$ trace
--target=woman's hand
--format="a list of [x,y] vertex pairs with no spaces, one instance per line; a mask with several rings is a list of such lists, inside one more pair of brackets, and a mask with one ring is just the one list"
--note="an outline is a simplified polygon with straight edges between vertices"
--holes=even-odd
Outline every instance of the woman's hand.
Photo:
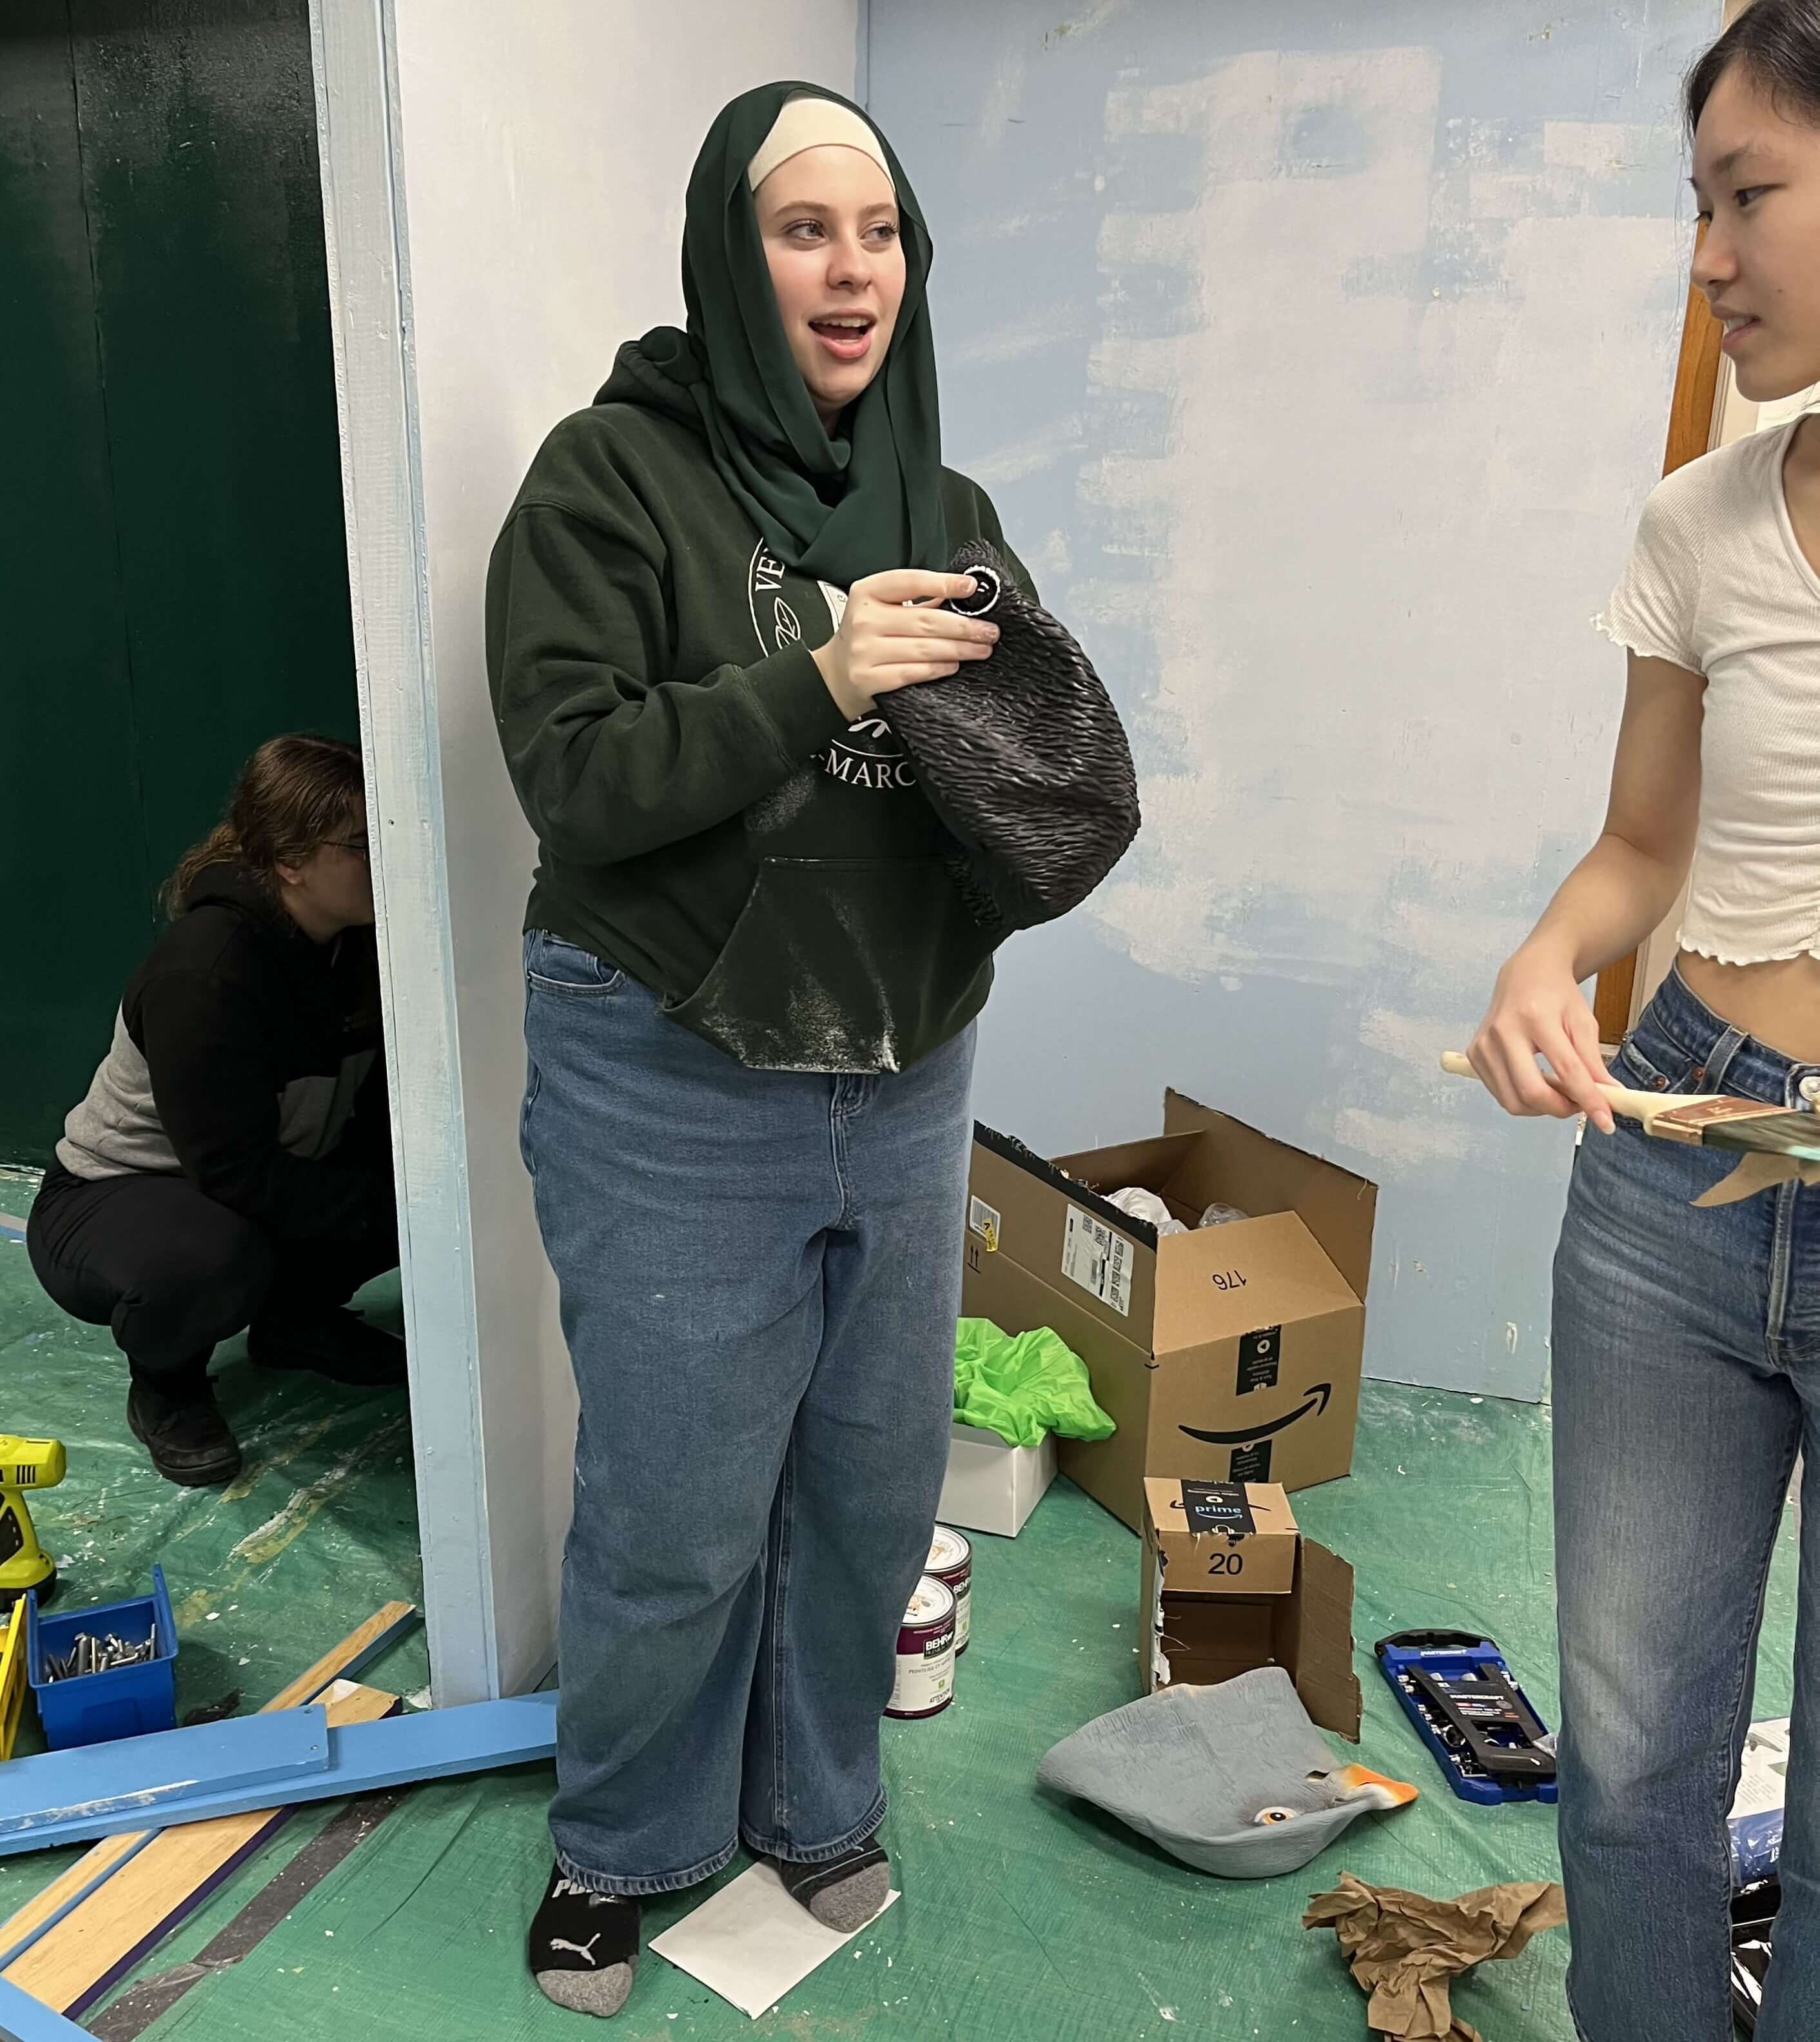
[[878,698],[914,683],[951,675],[965,662],[988,658],[1000,635],[997,626],[931,606],[973,594],[975,584],[969,576],[902,569],[869,576],[853,584],[839,632],[812,655],[836,705],[853,721],[866,714]]
[[[1570,960],[1560,949],[1533,938],[1508,959],[1497,980],[1490,1007],[1466,1054],[1475,1071],[1501,1106],[1513,1115],[1570,1118],[1583,1112],[1606,1134],[1615,1126],[1612,1109],[1599,1088],[1610,1082],[1602,1059],[1596,1022],[1575,979]],[[1538,1056],[1547,1059],[1547,1072],[1538,1063]]]

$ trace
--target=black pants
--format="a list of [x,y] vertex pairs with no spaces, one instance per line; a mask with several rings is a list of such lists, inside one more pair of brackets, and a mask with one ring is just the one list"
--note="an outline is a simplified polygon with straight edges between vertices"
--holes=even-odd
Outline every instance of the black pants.
[[91,1180],[77,1177],[53,1160],[28,1218],[27,1245],[33,1270],[46,1292],[61,1309],[83,1322],[109,1326],[137,1381],[177,1398],[200,1393],[214,1345],[266,1317],[277,1323],[345,1303],[365,1282],[398,1264],[397,1239],[390,1231],[359,1240],[279,1241],[208,1197],[181,1175],[137,1173]]

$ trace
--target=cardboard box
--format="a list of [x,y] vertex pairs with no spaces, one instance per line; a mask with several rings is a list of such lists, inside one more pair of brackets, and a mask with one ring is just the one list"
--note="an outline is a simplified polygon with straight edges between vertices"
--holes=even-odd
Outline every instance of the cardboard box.
[[967,1530],[1015,1537],[1054,1478],[1057,1466],[1056,1440],[1051,1434],[1034,1447],[1013,1447],[993,1431],[955,1423],[951,1428],[950,1457],[937,1514],[940,1522]]
[[1170,1485],[1147,1485],[1145,1543],[1141,1622],[1145,1692],[1174,1685],[1215,1684],[1258,1667],[1279,1664],[1288,1673],[1313,1722],[1355,1742],[1359,1738],[1363,1699],[1352,1661],[1353,1574],[1348,1563],[1306,1536],[1296,1536],[1293,1577],[1284,1592],[1234,1594],[1217,1577],[1197,1571],[1191,1547],[1183,1576],[1181,1535],[1173,1524],[1158,1524],[1149,1514],[1153,1501],[1166,1506]]
[[[1308,1487],[1349,1472],[1355,1428],[1377,1187],[1172,1092],[1166,1096],[1164,1136],[1046,1161],[1013,1139],[977,1127],[971,1169],[962,1310],[1015,1333],[1050,1326],[1087,1362],[1095,1398],[1118,1428],[1107,1441],[1060,1441],[1060,1470],[1140,1533],[1147,1475]],[[1192,1231],[1164,1237],[1106,1202],[1107,1194],[1134,1184],[1155,1191]],[[1236,1206],[1250,1218],[1203,1229],[1195,1224],[1213,1203]]]
[[1290,1593],[1295,1581],[1298,1530],[1286,1495],[1280,1486],[1218,1484],[1151,1478],[1145,1482],[1148,1530],[1167,1560],[1171,1590],[1250,1597]]

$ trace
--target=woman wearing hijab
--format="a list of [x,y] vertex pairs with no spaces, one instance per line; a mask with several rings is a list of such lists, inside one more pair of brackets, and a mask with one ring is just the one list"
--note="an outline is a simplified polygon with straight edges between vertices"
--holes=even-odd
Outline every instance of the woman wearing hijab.
[[573,1524],[564,1561],[555,1872],[530,1932],[530,1965],[552,1999],[604,2016],[624,2005],[637,1957],[640,1899],[707,1879],[745,1842],[824,1923],[857,1929],[888,1895],[878,1726],[893,1684],[896,1635],[924,1560],[946,1459],[975,1019],[990,988],[991,946],[945,862],[954,848],[881,711],[893,693],[990,656],[994,627],[937,606],[973,586],[941,570],[957,544],[985,537],[1011,562],[989,501],[941,461],[925,226],[891,149],[857,108],[814,86],[778,82],[738,98],[715,120],[690,178],[682,258],[688,330],[660,329],[625,346],[594,406],[559,425],[537,455],[492,556],[488,603],[489,672],[506,759],[540,848],[525,938],[529,1067],[522,1138],[580,1395]]

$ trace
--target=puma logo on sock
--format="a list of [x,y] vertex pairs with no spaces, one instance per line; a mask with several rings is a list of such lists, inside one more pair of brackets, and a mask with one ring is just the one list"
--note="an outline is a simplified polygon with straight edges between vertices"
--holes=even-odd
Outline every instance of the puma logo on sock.
[[529,1967],[544,1994],[560,2006],[603,2017],[618,2014],[631,1992],[639,1953],[642,1910],[637,1898],[597,1892],[580,1879],[567,1876],[560,1867],[553,1868],[545,1895],[530,1925],[526,1946]]

